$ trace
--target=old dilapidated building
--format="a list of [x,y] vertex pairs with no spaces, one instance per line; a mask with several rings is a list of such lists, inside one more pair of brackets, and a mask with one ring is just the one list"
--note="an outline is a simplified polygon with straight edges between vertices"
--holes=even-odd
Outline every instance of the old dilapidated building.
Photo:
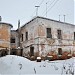
[[11,29],[12,25],[8,23],[0,22],[0,56],[7,54],[11,53],[10,52],[10,48],[11,50],[10,45],[10,41],[11,33]]
[[60,55],[65,51],[67,51],[71,53],[71,54],[74,53],[75,49],[75,26],[72,24],[67,23],[54,20],[42,17],[38,17],[40,16],[36,17],[31,20],[27,23],[23,25],[20,29],[20,46],[23,50],[23,56],[29,56],[27,55],[34,56],[38,56],[38,55],[42,56],[46,56],[49,52],[53,51],[57,54]]
[[24,50],[20,53],[22,53],[22,56],[40,56],[44,57],[50,53],[50,52],[54,51],[55,53],[55,54],[59,55],[63,55],[61,54],[66,51],[70,53],[71,54],[73,54],[75,51],[75,26],[72,24],[67,23],[54,20],[47,18],[36,16],[38,17],[36,17],[31,20],[15,31],[13,31],[15,30],[11,31],[11,39],[12,37],[11,47],[13,50],[19,48],[17,47],[22,48],[19,50]]

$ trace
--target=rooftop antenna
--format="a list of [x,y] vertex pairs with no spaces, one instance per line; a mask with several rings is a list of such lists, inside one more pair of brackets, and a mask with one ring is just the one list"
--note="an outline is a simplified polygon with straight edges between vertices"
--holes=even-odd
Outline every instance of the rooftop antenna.
[[64,23],[65,21],[65,16],[67,15],[63,15],[64,17]]
[[46,3],[46,18],[47,16],[47,1]]
[[59,22],[60,20],[60,14],[59,16]]
[[38,7],[41,7],[39,6],[35,6],[36,8],[36,16],[38,16]]
[[2,17],[0,15],[0,21],[2,21]]
[[18,30],[20,27],[20,20],[18,20]]

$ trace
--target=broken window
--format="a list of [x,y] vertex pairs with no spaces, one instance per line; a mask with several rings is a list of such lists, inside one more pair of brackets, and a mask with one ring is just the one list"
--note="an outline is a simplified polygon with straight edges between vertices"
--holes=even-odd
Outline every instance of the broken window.
[[15,38],[11,38],[11,43],[15,43]]
[[21,36],[22,38],[22,42],[23,40],[23,34]]
[[52,38],[51,29],[52,28],[47,28],[47,38]]
[[26,32],[26,40],[28,40],[28,32]]
[[58,36],[57,35],[58,39],[60,39],[62,38],[61,34],[61,30],[57,30]]
[[58,48],[58,55],[62,55],[62,48]]
[[74,33],[74,41],[75,39],[75,31]]

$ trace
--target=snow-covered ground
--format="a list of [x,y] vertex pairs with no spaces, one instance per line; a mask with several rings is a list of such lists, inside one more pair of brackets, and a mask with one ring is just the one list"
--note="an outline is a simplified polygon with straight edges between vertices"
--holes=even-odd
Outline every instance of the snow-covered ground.
[[33,61],[31,61],[23,57],[11,55],[6,55],[8,56],[2,57],[0,59],[0,75],[5,75],[3,74],[8,75],[8,74],[11,75],[11,74],[18,75],[23,75],[27,74],[28,75],[32,74],[33,75],[37,74],[41,74],[48,75],[46,74],[53,75],[67,75],[65,74],[70,75],[74,75],[75,66],[74,62],[75,64],[75,57],[65,60],[50,61],[46,60],[46,61],[39,62]]

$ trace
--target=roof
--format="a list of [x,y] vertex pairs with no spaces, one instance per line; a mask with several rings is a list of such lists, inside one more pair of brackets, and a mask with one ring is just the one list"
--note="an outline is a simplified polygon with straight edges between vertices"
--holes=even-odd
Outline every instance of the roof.
[[10,26],[13,27],[13,25],[8,23],[2,22],[0,22],[0,24],[5,24]]
[[26,25],[28,24],[34,20],[38,18],[44,19],[56,22],[69,25],[75,26],[74,24],[72,24],[68,23],[55,20],[44,17],[36,16],[38,17],[35,17],[26,23],[20,28],[22,28]]

